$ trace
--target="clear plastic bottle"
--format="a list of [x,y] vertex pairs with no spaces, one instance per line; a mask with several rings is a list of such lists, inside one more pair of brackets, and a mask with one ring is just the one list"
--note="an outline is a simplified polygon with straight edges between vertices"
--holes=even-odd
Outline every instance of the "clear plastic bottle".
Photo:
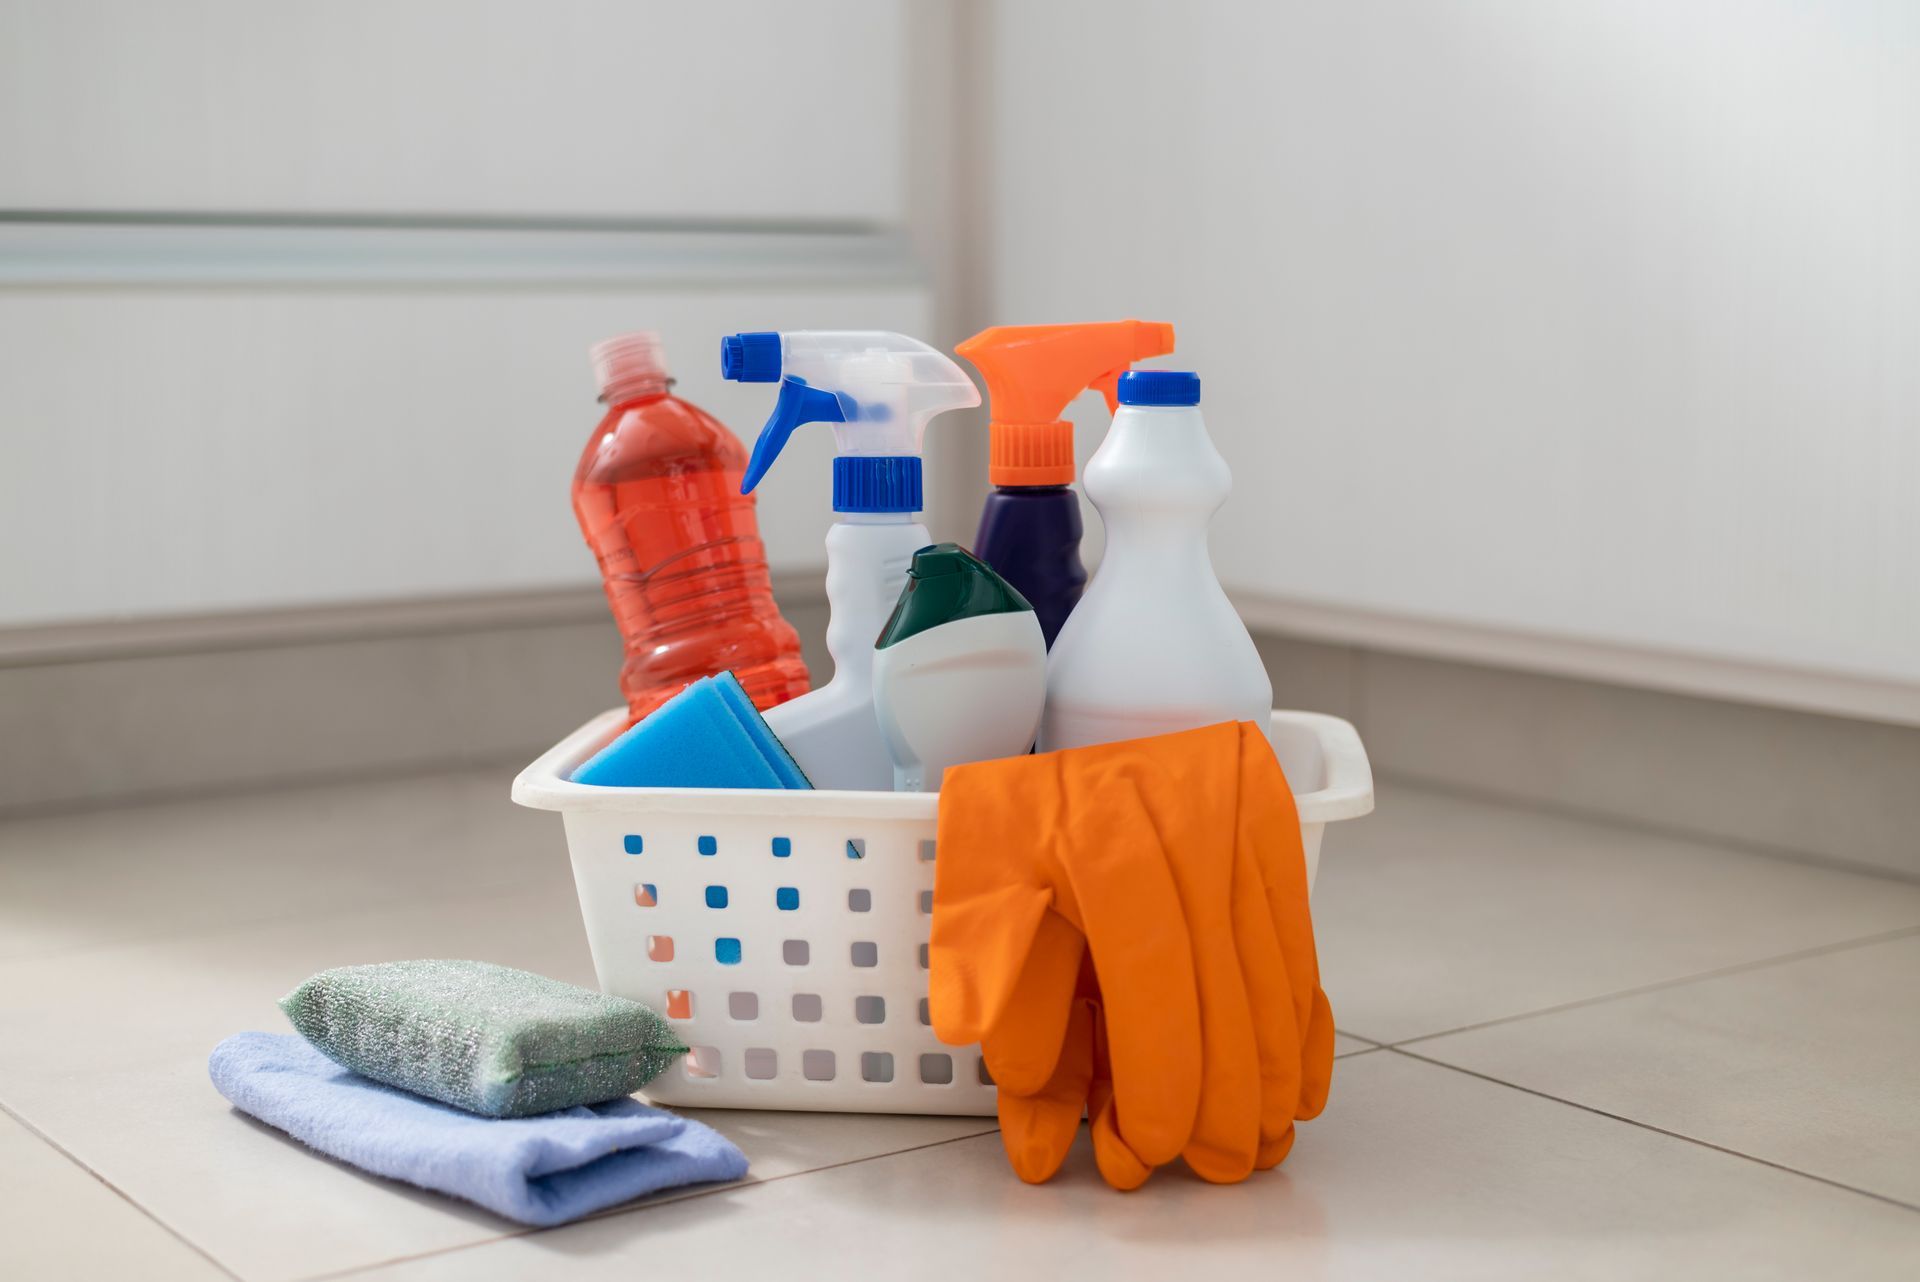
[[606,412],[581,456],[571,491],[574,511],[599,567],[625,650],[619,681],[632,718],[638,720],[695,679],[731,669],[756,706],[764,710],[809,691],[810,683],[797,634],[774,603],[753,497],[739,492],[748,454],[740,441],[712,415],[673,395],[658,335],[642,332],[617,336],[592,347],[591,359]]

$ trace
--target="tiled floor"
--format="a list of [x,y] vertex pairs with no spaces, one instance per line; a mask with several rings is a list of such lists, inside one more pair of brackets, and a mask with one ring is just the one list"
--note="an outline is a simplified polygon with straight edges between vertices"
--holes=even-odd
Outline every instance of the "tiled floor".
[[506,803],[504,771],[126,809],[0,827],[0,1277],[315,1278],[742,1276],[1171,1276],[1322,1278],[1913,1277],[1920,1274],[1920,887],[1802,866],[1725,849],[1386,785],[1377,815],[1330,830],[1315,905],[1327,982],[1343,1031],[1332,1102],[1279,1171],[1222,1189],[1167,1170],[1132,1196],[1105,1189],[1083,1150],[1050,1186],[1026,1188],[1008,1172],[989,1121],[735,1112],[707,1117],[748,1150],[754,1174],[742,1185],[686,1191],[559,1230],[529,1234],[478,1210],[355,1173],[233,1113],[205,1081],[205,1053],[229,1031],[283,1026],[272,1000],[320,967],[407,956],[476,956],[592,982],[556,820]]

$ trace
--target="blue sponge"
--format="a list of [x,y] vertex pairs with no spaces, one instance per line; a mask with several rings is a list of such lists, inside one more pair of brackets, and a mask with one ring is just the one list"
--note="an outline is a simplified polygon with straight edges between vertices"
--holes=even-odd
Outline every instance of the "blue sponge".
[[574,771],[571,781],[601,786],[646,787],[773,789],[811,789],[811,784],[758,713],[731,671],[698,680],[634,725]]

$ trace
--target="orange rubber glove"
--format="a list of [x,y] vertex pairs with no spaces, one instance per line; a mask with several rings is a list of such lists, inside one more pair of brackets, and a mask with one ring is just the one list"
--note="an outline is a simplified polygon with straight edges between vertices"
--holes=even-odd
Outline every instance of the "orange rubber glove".
[[1318,982],[1298,825],[1290,792],[1262,732],[1251,724],[1224,724],[1181,734],[961,767],[948,774],[942,797],[930,982],[931,1015],[937,1035],[953,1044],[978,1040],[998,1086],[1003,1139],[1017,1173],[1038,1182],[1057,1170],[1087,1109],[1100,1170],[1115,1187],[1132,1188],[1177,1154],[1206,1179],[1227,1183],[1278,1163],[1291,1147],[1293,1119],[1314,1116],[1324,1104],[1332,1051],[1332,1017]]

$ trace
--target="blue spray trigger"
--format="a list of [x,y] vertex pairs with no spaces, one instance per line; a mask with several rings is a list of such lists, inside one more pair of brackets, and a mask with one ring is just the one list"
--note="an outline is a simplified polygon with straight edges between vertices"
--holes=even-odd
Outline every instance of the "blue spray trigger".
[[782,378],[775,408],[755,441],[741,487],[741,494],[751,493],[782,451],[793,431],[799,426],[813,422],[840,423],[848,421],[840,396],[830,391],[811,387],[798,377],[789,376]]

